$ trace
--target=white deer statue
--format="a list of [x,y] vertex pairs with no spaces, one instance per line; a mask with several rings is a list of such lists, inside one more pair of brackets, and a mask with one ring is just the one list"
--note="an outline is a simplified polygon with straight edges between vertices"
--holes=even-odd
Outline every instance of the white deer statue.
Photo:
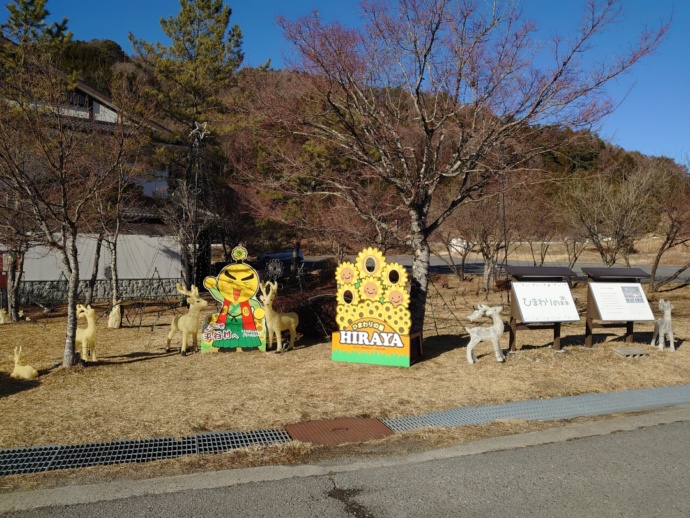
[[111,311],[109,315],[108,322],[108,328],[114,329],[118,329],[121,327],[122,315],[122,311],[121,300],[116,300]]
[[474,353],[475,346],[482,341],[491,342],[498,362],[503,362],[505,358],[499,344],[500,338],[504,332],[504,324],[500,314],[503,310],[503,306],[497,306],[491,307],[484,305],[480,305],[472,314],[467,317],[471,322],[475,322],[480,318],[484,316],[492,318],[494,325],[487,327],[483,327],[465,328],[470,337],[470,341],[467,347],[467,359],[470,364],[474,364],[476,360]]
[[87,328],[76,328],[75,349],[80,343],[81,347],[81,355],[83,361],[96,361],[96,334],[95,311],[90,305],[86,306],[79,304],[77,306],[77,319],[84,318],[87,320]]
[[0,324],[4,324],[12,322],[11,321],[10,317],[4,308],[0,308]]
[[10,375],[11,378],[18,379],[23,379],[28,380],[36,378],[38,374],[37,370],[33,367],[29,365],[21,365],[21,357],[22,347],[20,346],[14,348],[14,362],[15,364],[13,372]]
[[[277,283],[274,281],[261,282],[259,286],[262,294],[260,299],[264,306],[267,331],[266,351],[272,346],[274,335],[276,340],[276,353],[280,353],[284,350],[291,350],[294,346],[296,335],[296,329],[299,324],[299,319],[297,313],[292,312],[288,313],[279,313],[273,310],[272,304],[277,294]],[[289,329],[290,335],[290,341],[287,347],[283,349],[281,332]]]
[[181,355],[186,355],[188,342],[190,335],[192,342],[192,346],[195,350],[197,346],[199,325],[200,311],[208,306],[208,302],[200,297],[197,286],[192,286],[190,291],[186,290],[181,284],[177,284],[176,288],[179,293],[186,296],[189,309],[187,314],[180,315],[176,315],[171,323],[166,345],[166,352],[170,350],[171,341],[178,329],[182,335],[182,343],[180,351]]
[[651,341],[651,345],[654,346],[658,337],[659,351],[663,351],[665,344],[665,337],[667,334],[669,341],[671,351],[675,351],[674,339],[671,316],[671,311],[674,307],[671,302],[660,299],[659,304],[659,310],[663,312],[663,317],[655,322],[653,336]]

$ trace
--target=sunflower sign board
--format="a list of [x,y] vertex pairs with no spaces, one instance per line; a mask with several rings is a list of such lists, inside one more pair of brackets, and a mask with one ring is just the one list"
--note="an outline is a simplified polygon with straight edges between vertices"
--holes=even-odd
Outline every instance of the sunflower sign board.
[[407,367],[421,355],[421,339],[419,335],[410,336],[411,319],[409,308],[409,295],[406,289],[408,276],[404,267],[396,263],[387,263],[381,252],[375,248],[367,248],[358,254],[355,262],[346,261],[341,263],[336,270],[337,296],[336,319],[339,331],[332,334],[332,360],[336,361]]
[[224,267],[216,277],[205,277],[203,285],[218,302],[222,304],[220,311],[209,316],[202,330],[201,352],[216,352],[221,349],[258,349],[265,352],[266,343],[265,311],[256,297],[259,284],[259,275],[252,267],[242,261],[248,256],[245,247],[238,246],[233,249],[232,256],[235,262]]

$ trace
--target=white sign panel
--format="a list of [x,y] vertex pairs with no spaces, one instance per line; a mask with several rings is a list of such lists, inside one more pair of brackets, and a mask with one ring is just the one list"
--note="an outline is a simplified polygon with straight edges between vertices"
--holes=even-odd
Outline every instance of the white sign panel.
[[511,286],[524,323],[560,322],[579,321],[580,319],[567,282],[512,282]]
[[641,285],[637,283],[590,283],[590,288],[602,321],[655,321],[653,314]]

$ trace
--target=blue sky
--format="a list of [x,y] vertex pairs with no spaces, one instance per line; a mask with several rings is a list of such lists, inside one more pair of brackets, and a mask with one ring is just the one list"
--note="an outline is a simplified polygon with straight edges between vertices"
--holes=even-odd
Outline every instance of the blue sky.
[[[622,103],[597,131],[603,138],[629,151],[636,150],[649,155],[670,157],[684,163],[690,162],[690,17],[690,0],[623,0],[625,21],[607,36],[612,49],[632,43],[644,23],[655,25],[673,15],[673,24],[669,35],[656,54],[646,58],[633,71],[609,87],[613,98]],[[152,42],[167,43],[158,23],[162,17],[175,16],[179,11],[179,0],[48,0],[47,7],[54,19],[69,18],[68,26],[77,40],[110,39],[119,43],[127,53],[133,52],[126,35],[131,31],[136,37]],[[230,22],[241,27],[244,37],[245,66],[260,66],[270,57],[273,68],[282,68],[282,57],[286,46],[275,20],[278,15],[294,18],[317,9],[326,19],[339,19],[344,25],[357,24],[359,0],[226,0],[233,12]],[[547,34],[566,33],[577,21],[584,0],[522,0],[523,9]],[[0,20],[5,21],[7,10],[0,11]]]

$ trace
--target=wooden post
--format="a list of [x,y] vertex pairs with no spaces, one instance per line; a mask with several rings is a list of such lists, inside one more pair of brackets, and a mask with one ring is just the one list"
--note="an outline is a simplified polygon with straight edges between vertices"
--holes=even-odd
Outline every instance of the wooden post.
[[588,284],[587,306],[586,311],[586,318],[585,347],[592,347],[593,339],[593,321],[594,315],[593,304],[593,296],[590,288]]
[[513,353],[516,349],[516,341],[517,323],[517,319],[513,315],[511,310],[510,322],[509,339],[509,350]]
[[631,343],[634,341],[633,338],[633,329],[634,323],[633,321],[629,321],[627,322],[626,323],[626,331],[625,342],[627,343]]
[[553,349],[559,351],[561,350],[560,338],[561,334],[561,322],[555,322],[554,325],[554,334]]

